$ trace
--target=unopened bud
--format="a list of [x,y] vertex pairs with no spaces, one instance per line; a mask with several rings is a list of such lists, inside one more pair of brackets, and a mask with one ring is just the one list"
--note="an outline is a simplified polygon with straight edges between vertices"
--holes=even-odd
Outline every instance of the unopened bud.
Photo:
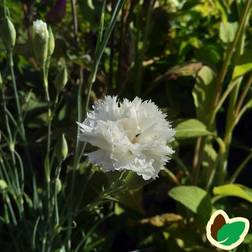
[[0,71],[0,90],[2,90],[3,86],[3,81],[2,76]]
[[15,45],[16,39],[16,31],[14,26],[10,19],[7,16],[1,20],[0,25],[0,31],[2,39],[6,49],[8,50],[12,50]]
[[55,47],[55,41],[53,33],[51,27],[49,27],[48,32],[49,36],[48,43],[48,56],[51,56],[53,54]]
[[59,161],[64,161],[66,158],[68,154],[68,145],[65,137],[63,133],[61,136],[61,137],[57,143],[55,149],[56,157],[57,157]]
[[8,186],[5,180],[0,179],[0,191],[2,191],[6,189],[7,189]]
[[57,194],[61,192],[62,188],[62,183],[60,179],[58,178],[57,177],[55,182],[56,184],[56,192]]
[[68,74],[66,64],[62,65],[64,66],[61,66],[57,74],[55,81],[55,88],[56,88],[58,92],[62,91],[66,84],[68,80]]
[[48,52],[48,45],[49,35],[47,27],[47,24],[41,20],[37,20],[33,22],[33,27],[32,31],[33,35],[33,48],[36,59],[40,65],[43,65],[46,60],[47,60]]

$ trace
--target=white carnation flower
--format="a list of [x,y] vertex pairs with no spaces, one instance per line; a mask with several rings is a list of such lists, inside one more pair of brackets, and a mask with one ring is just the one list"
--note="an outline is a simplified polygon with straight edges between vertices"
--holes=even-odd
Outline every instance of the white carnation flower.
[[88,142],[99,149],[88,154],[89,160],[94,164],[100,165],[105,171],[122,170],[129,170],[135,172],[146,180],[158,177],[159,172],[170,158],[173,151],[167,144],[171,142],[174,138],[175,131],[166,119],[166,115],[160,111],[156,105],[150,101],[143,101],[137,97],[131,102],[125,98],[120,104],[117,100],[117,97],[106,96],[104,100],[99,100],[93,107],[93,111],[88,113],[87,117],[83,123],[78,123],[80,130],[80,140]]

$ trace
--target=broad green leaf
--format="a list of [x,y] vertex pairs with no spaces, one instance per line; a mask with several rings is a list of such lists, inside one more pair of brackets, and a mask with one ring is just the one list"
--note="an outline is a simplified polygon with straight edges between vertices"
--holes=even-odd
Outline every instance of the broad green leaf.
[[210,216],[212,208],[210,201],[210,198],[206,191],[198,187],[194,186],[179,186],[170,190],[168,194],[171,197],[175,200],[179,202],[194,213],[199,214],[204,219],[208,219]]
[[195,119],[188,119],[178,124],[176,128],[176,138],[178,139],[182,139],[191,138],[209,135],[211,135],[214,133],[209,132],[206,127],[203,123]]
[[214,71],[210,68],[208,66],[204,66],[198,73],[196,78],[196,82],[192,93],[196,110],[197,118],[201,121],[205,123],[208,121],[208,117],[211,104],[211,102],[215,94],[216,75]]
[[171,77],[169,78],[188,76],[195,76],[195,75],[202,67],[202,63],[198,62],[194,62],[196,63],[191,63],[187,64],[179,65],[172,67],[170,70],[160,77],[158,78],[161,79],[165,77]]
[[215,195],[224,196],[232,196],[241,198],[248,201],[252,203],[252,189],[249,188],[239,184],[229,184],[221,186],[215,187],[214,186],[213,192]]
[[220,26],[220,31],[219,35],[221,40],[225,43],[231,43],[234,39],[235,35],[238,25],[238,23],[236,22],[222,22]]
[[249,50],[247,51],[237,59],[234,70],[232,78],[235,79],[247,73],[252,70],[252,50]]
[[239,240],[245,228],[245,223],[241,221],[236,221],[236,222],[224,224],[218,231],[217,234],[217,239],[220,244],[227,246],[231,245]]

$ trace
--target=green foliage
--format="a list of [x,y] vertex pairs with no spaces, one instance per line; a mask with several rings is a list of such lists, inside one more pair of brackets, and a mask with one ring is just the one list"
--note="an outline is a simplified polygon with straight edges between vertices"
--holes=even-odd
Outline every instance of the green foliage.
[[206,191],[198,187],[194,186],[178,186],[169,191],[169,196],[171,197],[182,204],[188,209],[192,211],[194,213],[199,215],[205,221],[207,221],[212,211],[212,207],[211,205],[210,198]]
[[199,121],[195,119],[191,119],[183,121],[176,126],[176,138],[178,139],[182,139],[199,137],[203,136],[212,135],[212,133],[208,131],[205,125]]
[[208,66],[204,66],[198,71],[197,75],[196,80],[192,94],[193,94],[194,102],[196,109],[197,118],[204,123],[207,123],[209,119],[208,116],[209,116],[208,112],[210,111],[211,107],[211,101],[212,101],[215,94],[216,84],[215,86],[216,80],[216,75],[214,71],[209,67]]
[[244,53],[244,54],[237,58],[235,66],[233,75],[233,79],[235,79],[251,71],[252,69],[252,64],[251,60],[252,56],[252,51],[250,50],[246,50]]
[[232,196],[241,198],[250,202],[252,202],[252,190],[249,188],[245,186],[237,184],[226,184],[228,185],[219,186],[214,188],[213,191],[214,194],[223,197]]

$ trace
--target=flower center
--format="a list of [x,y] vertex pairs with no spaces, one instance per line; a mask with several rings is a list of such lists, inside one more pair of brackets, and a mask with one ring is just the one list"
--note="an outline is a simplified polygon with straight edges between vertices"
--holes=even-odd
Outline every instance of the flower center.
[[134,138],[133,138],[131,142],[134,144],[138,142],[138,137],[142,134],[140,133],[138,134],[136,134]]

